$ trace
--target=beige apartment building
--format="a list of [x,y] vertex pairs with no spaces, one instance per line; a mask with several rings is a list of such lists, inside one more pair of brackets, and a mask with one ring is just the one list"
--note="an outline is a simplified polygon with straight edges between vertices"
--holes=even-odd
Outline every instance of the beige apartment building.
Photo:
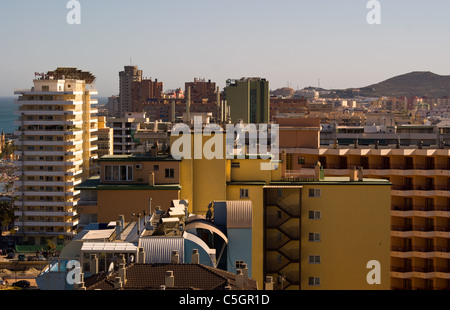
[[90,97],[98,92],[90,87],[95,78],[89,73],[70,68],[59,68],[55,71],[47,73],[33,80],[33,88],[25,90],[16,90],[19,119],[15,122],[19,129],[14,133],[18,137],[15,143],[18,147],[16,164],[19,168],[18,175],[19,179],[17,193],[19,198],[16,202],[15,225],[19,227],[18,234],[21,238],[23,244],[39,246],[44,245],[50,240],[57,245],[62,245],[77,233],[78,216],[76,208],[80,192],[73,188],[92,175],[91,167],[97,158],[97,126],[96,109],[90,107],[98,101]]

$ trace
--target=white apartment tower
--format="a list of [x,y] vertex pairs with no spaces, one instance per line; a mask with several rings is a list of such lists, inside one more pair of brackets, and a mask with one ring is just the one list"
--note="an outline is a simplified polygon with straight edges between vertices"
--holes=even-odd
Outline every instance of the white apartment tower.
[[92,74],[71,68],[59,68],[55,71],[40,75],[33,81],[34,86],[27,90],[16,90],[19,119],[15,122],[19,129],[14,133],[18,137],[15,143],[18,148],[16,152],[19,180],[16,193],[19,198],[15,203],[15,225],[19,227],[18,235],[22,237],[24,244],[46,246],[49,239],[56,245],[63,245],[77,233],[78,216],[76,208],[80,193],[73,188],[91,176],[92,165],[97,158],[97,109],[90,107],[98,101],[91,99],[91,95],[96,95],[97,91],[91,88],[95,78]]

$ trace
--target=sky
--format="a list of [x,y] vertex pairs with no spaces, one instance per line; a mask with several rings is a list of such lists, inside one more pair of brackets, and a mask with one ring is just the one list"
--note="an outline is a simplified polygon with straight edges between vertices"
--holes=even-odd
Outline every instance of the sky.
[[443,75],[450,75],[450,17],[450,0],[379,0],[381,24],[369,24],[366,17],[373,9],[367,8],[368,0],[229,0],[79,0],[81,24],[69,24],[66,19],[72,8],[66,7],[69,0],[0,0],[0,96],[13,96],[14,89],[31,88],[35,72],[47,72],[61,66],[72,67],[91,72],[97,77],[95,86],[102,98],[119,93],[119,72],[127,65],[138,65],[145,77],[164,82],[164,90],[184,87],[184,83],[197,77],[211,80],[223,89],[227,80],[249,76],[267,78],[272,89],[289,86],[295,89],[319,85],[325,89],[362,87],[413,71],[429,71]]

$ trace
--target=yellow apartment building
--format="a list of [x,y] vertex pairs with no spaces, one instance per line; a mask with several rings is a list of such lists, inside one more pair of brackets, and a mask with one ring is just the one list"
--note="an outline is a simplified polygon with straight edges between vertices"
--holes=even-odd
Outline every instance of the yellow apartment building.
[[[320,146],[315,143],[308,145],[290,144],[286,143],[280,147],[286,154],[287,175],[293,177],[304,174],[313,173],[315,163],[319,160],[324,169],[325,176],[332,177],[346,176],[356,167],[362,167],[364,178],[387,179],[392,183],[390,216],[391,220],[390,235],[390,265],[391,289],[409,290],[414,289],[450,289],[450,150],[441,146],[406,146],[400,145],[372,146],[342,146],[338,145]],[[299,122],[296,127],[280,129],[282,140],[292,142],[292,138],[302,132],[303,123]],[[320,132],[320,124],[316,124],[316,131]]]
[[165,211],[170,207],[172,200],[179,200],[181,188],[180,183],[180,161],[168,156],[154,156],[147,154],[134,154],[132,155],[116,155],[104,156],[99,159],[100,169],[100,176],[93,177],[79,185],[75,188],[81,191],[81,198],[79,203],[80,221],[82,225],[97,222],[103,223],[117,220],[119,215],[125,215],[124,220],[128,222],[132,220],[134,214],[151,214],[158,207]]
[[[319,166],[312,174],[294,178],[288,176],[286,169],[286,156],[282,156],[281,161],[272,161],[274,170],[261,170],[261,163],[269,163],[271,159],[251,159],[248,155],[241,159],[225,156],[225,137],[219,138],[223,133],[216,133],[218,141],[223,141],[223,158],[211,160],[202,156],[194,160],[194,151],[191,147],[191,159],[181,159],[180,171],[181,198],[189,200],[189,211],[198,214],[205,214],[210,202],[221,200],[237,201],[243,200],[252,202],[252,275],[262,289],[266,276],[271,276],[276,280],[275,289],[390,289],[389,271],[390,261],[390,195],[391,183],[385,180],[359,179],[352,177],[324,178]],[[192,147],[197,143],[203,150],[212,137],[194,133],[186,141],[191,141]],[[369,262],[379,262],[377,269],[377,284],[367,280],[371,269],[367,267]],[[171,150],[175,141],[184,136],[171,136]],[[316,218],[310,218],[311,214],[315,214]]]

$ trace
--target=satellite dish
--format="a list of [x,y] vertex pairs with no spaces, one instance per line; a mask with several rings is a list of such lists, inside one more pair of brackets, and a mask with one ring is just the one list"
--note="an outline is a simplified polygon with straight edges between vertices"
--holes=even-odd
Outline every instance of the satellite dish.
[[111,262],[108,269],[108,276],[111,275],[114,270],[114,262]]

